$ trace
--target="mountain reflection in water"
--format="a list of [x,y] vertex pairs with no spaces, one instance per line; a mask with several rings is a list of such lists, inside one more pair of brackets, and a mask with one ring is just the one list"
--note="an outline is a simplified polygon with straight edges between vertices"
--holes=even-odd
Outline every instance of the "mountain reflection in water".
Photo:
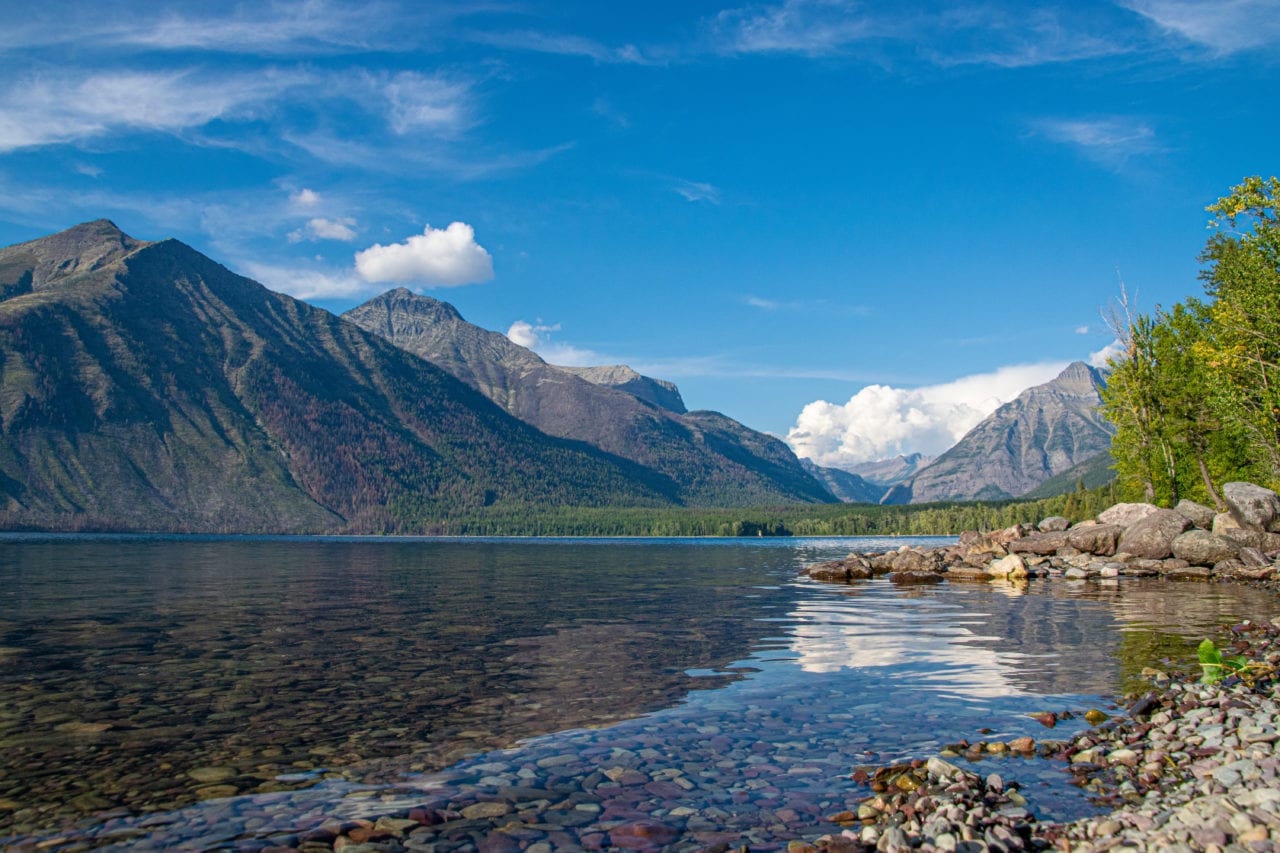
[[[992,584],[897,588],[882,579],[845,588],[796,577],[802,565],[874,545],[847,540],[611,542],[7,537],[0,544],[0,689],[0,840],[15,848],[59,832],[70,844],[104,830],[148,834],[151,847],[192,846],[287,831],[304,815],[367,815],[431,795],[469,802],[541,773],[539,762],[572,754],[576,764],[557,766],[588,803],[602,762],[630,752],[698,780],[681,806],[767,850],[785,833],[822,830],[822,818],[803,811],[775,835],[749,835],[776,822],[775,805],[757,795],[762,785],[787,802],[838,805],[862,793],[846,774],[852,764],[920,755],[988,726],[999,736],[1038,733],[1026,712],[1103,701],[1158,651],[1185,650],[1216,626],[1238,618],[1275,616],[1275,601],[1264,594],[1228,586],[1041,582],[1021,590]],[[1047,777],[1040,802],[1045,815],[1088,807],[1064,782]],[[373,798],[351,785],[381,785]]]

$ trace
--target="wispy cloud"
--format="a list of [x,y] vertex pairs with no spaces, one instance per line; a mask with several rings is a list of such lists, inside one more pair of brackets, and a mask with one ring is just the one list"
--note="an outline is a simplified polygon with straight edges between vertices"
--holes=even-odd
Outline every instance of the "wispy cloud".
[[93,70],[35,73],[12,81],[0,95],[0,151],[61,143],[73,143],[110,134],[149,131],[176,134],[201,128],[216,120],[236,122],[275,120],[281,106],[320,111],[338,101],[345,101],[349,108],[371,112],[396,134],[431,132],[438,135],[455,135],[473,125],[469,82],[403,71],[394,75],[366,73],[319,72],[298,68],[267,67],[253,72],[218,73],[199,68],[152,71],[109,71]]
[[0,51],[71,44],[90,46],[95,52],[117,49],[188,53],[195,51],[273,56],[301,55],[381,49],[414,42],[448,20],[483,11],[492,4],[471,4],[474,8],[448,3],[423,4],[410,10],[381,1],[355,4],[321,0],[275,0],[251,4],[203,4],[195,10],[170,8],[149,14],[132,14],[117,9],[87,16],[77,4],[54,1],[30,8],[26,14],[8,24],[0,36]]
[[270,289],[302,299],[322,299],[356,297],[367,294],[371,291],[370,285],[355,274],[353,270],[339,270],[295,264],[286,266],[248,261],[240,265],[244,275],[257,281]]
[[1148,19],[1165,32],[1220,54],[1230,54],[1280,44],[1280,10],[1274,0],[1216,0],[1210,3],[1199,0],[1126,0],[1122,5]]
[[672,187],[673,191],[690,202],[707,202],[717,206],[721,203],[721,191],[711,183],[680,180]]
[[1019,67],[1080,60],[1128,52],[1133,47],[1115,32],[1112,21],[1062,9],[1030,9],[989,3],[882,5],[850,0],[784,0],[780,3],[755,5],[722,11],[708,25],[716,51],[733,54],[766,53],[796,53],[814,56],[855,56],[883,63],[927,61],[940,66],[971,64]]
[[826,315],[837,314],[841,315],[864,316],[870,314],[870,307],[865,305],[846,305],[836,304],[824,299],[802,300],[779,300],[751,294],[742,299],[743,304],[765,311],[774,312],[820,312]]
[[473,31],[466,36],[471,41],[500,48],[568,56],[585,57],[604,64],[634,64],[643,65],[656,64],[656,61],[646,56],[642,50],[633,44],[610,46],[596,40],[574,34],[550,33],[533,30],[517,30],[513,31]]
[[1032,133],[1054,142],[1072,147],[1084,158],[1111,169],[1123,167],[1133,158],[1158,153],[1163,150],[1154,128],[1144,120],[1121,116],[1110,116],[1080,119],[1066,119],[1060,118],[1042,119],[1032,123]]

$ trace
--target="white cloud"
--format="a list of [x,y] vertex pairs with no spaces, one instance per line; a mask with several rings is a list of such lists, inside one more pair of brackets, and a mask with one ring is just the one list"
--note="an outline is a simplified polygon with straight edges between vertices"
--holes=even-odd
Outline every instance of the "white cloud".
[[318,206],[321,202],[321,197],[319,193],[307,188],[304,188],[290,195],[290,201],[295,204],[301,207],[310,208]]
[[494,33],[472,33],[471,40],[497,47],[558,55],[587,57],[599,63],[612,64],[652,64],[653,60],[648,59],[641,50],[631,43],[617,47],[611,47],[591,39],[571,34],[559,34],[525,30]]
[[1033,132],[1053,142],[1073,147],[1085,158],[1108,168],[1115,168],[1123,165],[1133,158],[1162,151],[1155,130],[1143,120],[1118,115],[1085,119],[1043,119],[1033,123]]
[[121,130],[175,132],[203,125],[217,118],[248,117],[255,107],[277,97],[305,80],[300,75],[266,70],[253,74],[210,76],[183,70],[159,72],[106,72],[63,76],[35,75],[14,82],[0,97],[0,151],[86,139]]
[[775,311],[781,306],[777,301],[755,296],[748,296],[745,300],[747,305],[769,311]]
[[355,254],[356,270],[365,281],[373,283],[419,283],[427,286],[446,287],[488,281],[494,277],[492,259],[488,252],[475,241],[474,230],[469,224],[454,222],[444,229],[434,229],[428,224],[422,234],[409,237],[405,242],[385,246],[379,243]]
[[607,363],[608,359],[593,351],[572,346],[568,344],[552,341],[550,333],[561,331],[560,324],[545,324],[540,320],[535,323],[518,320],[513,322],[507,333],[507,337],[515,343],[532,350],[549,363],[556,365],[571,366],[589,366]]
[[1096,19],[1067,7],[1052,9],[1007,8],[987,3],[941,4],[937,7],[908,9],[848,0],[784,0],[780,3],[755,5],[722,11],[710,23],[716,49],[725,53],[793,52],[815,56],[858,55],[884,65],[890,56],[923,59],[943,67],[961,64],[985,64],[1012,68],[1071,61],[1123,53],[1130,49],[1114,32],[1113,21]]
[[333,240],[347,242],[355,240],[357,236],[355,229],[356,219],[349,217],[342,217],[337,219],[315,218],[310,219],[305,226],[292,232],[288,235],[290,242],[298,242],[302,240]]
[[1216,0],[1210,3],[1199,0],[1130,0],[1121,4],[1150,20],[1163,30],[1193,43],[1207,47],[1219,54],[1227,54],[1260,48],[1280,42],[1280,10],[1274,0]]
[[384,80],[375,80],[374,84],[389,104],[388,122],[392,130],[400,135],[427,130],[452,134],[464,130],[473,123],[471,107],[471,87],[468,83],[439,76],[428,76],[413,72],[400,72]]
[[991,412],[1026,389],[1054,378],[1066,365],[1062,362],[1007,366],[992,372],[964,377],[948,383],[912,389],[902,389],[884,385],[867,385],[842,406],[821,400],[806,405],[785,439],[797,454],[824,466],[841,467],[918,451],[932,456],[947,450]]
[[1089,355],[1088,363],[1097,368],[1103,368],[1107,367],[1109,361],[1114,358],[1118,358],[1124,354],[1125,349],[1122,343],[1118,340],[1114,340],[1102,349]]
[[718,206],[721,201],[721,194],[719,189],[710,183],[687,181],[681,180],[673,187],[673,191],[680,195],[690,202],[705,201]]
[[366,283],[348,271],[330,271],[292,266],[288,267],[251,262],[242,263],[245,275],[258,281],[270,289],[305,300],[362,296],[370,290]]
[[1076,334],[1081,335],[1087,335],[1091,328],[1087,325],[1083,325],[1078,327],[1074,330]]

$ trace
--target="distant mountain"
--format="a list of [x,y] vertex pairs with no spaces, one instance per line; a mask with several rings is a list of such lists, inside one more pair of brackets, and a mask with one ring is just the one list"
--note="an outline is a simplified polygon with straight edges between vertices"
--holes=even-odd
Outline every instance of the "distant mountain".
[[846,466],[841,469],[857,475],[868,481],[885,486],[892,486],[909,480],[920,470],[933,462],[937,458],[920,453],[913,453],[886,459]]
[[1113,428],[1097,409],[1101,404],[1099,389],[1106,384],[1102,373],[1082,362],[1074,362],[1052,381],[1030,388],[980,422],[955,445],[922,470],[911,481],[911,503],[950,500],[1000,499],[1023,495],[1050,478],[1109,449]]
[[685,413],[687,409],[676,385],[668,381],[644,376],[625,365],[607,366],[557,366],[562,370],[572,373],[594,384],[614,388],[628,393],[640,399],[676,413]]
[[886,491],[885,486],[873,483],[859,476],[840,469],[819,466],[808,459],[801,459],[802,464],[806,470],[823,484],[835,497],[844,502],[878,504]]
[[660,473],[683,503],[706,506],[737,506],[797,502],[831,502],[827,489],[805,471],[787,445],[715,412],[686,412],[675,386],[646,378],[626,368],[565,369],[548,364],[535,353],[503,336],[465,321],[453,306],[399,287],[344,313],[343,318],[441,367],[522,420],[551,435],[580,441]]
[[511,416],[446,372],[325,311],[268,290],[174,240],[147,243],[131,239],[105,219],[0,251],[0,525],[68,529],[301,532],[428,531],[433,518],[488,505],[665,505],[678,497],[664,477],[586,446],[549,437]]

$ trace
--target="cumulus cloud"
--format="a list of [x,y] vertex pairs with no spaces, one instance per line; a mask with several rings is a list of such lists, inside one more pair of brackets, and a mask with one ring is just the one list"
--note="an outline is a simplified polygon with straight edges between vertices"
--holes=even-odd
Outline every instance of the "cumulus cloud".
[[355,254],[356,269],[361,278],[370,283],[417,283],[428,286],[447,287],[487,281],[494,277],[492,259],[488,252],[475,241],[474,229],[468,224],[455,221],[442,230],[426,225],[423,234],[409,237],[405,242],[388,245],[377,244]]
[[540,320],[535,323],[517,319],[508,330],[507,337],[515,343],[534,351],[546,361],[552,364],[566,366],[589,366],[601,364],[609,360],[594,351],[551,340],[551,333],[561,331],[560,324],[545,324]]
[[347,242],[356,239],[357,234],[354,228],[356,220],[350,217],[343,217],[335,219],[315,218],[310,219],[303,228],[297,229],[289,234],[289,242],[298,242],[304,240],[333,240]]
[[321,202],[321,194],[305,187],[290,195],[290,201],[299,207],[310,208],[318,206]]
[[1118,340],[1113,340],[1110,344],[1098,351],[1090,354],[1088,360],[1091,365],[1097,368],[1105,368],[1111,359],[1120,357],[1125,351],[1123,344]]
[[805,406],[785,439],[798,456],[813,460],[817,464],[837,468],[914,452],[936,455],[948,449],[991,412],[1029,387],[1051,380],[1067,365],[1061,362],[1007,366],[992,372],[964,377],[948,383],[906,390],[878,384],[863,388],[842,406],[819,399]]

